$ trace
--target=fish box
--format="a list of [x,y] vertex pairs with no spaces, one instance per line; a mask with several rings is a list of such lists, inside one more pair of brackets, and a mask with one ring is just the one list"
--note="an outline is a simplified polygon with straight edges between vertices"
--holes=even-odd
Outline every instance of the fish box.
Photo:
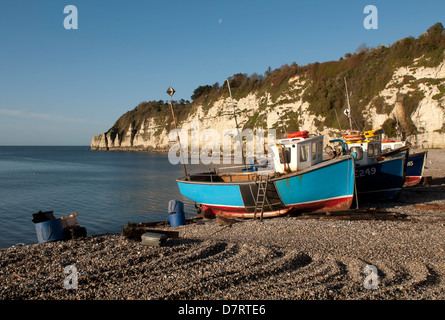
[[41,243],[55,241],[64,239],[64,232],[63,225],[61,219],[54,219],[43,222],[35,223],[35,228],[38,242]]
[[155,233],[151,232],[147,232],[141,235],[141,243],[145,245],[154,246],[159,246],[165,243],[166,239],[167,239],[167,235],[163,234]]

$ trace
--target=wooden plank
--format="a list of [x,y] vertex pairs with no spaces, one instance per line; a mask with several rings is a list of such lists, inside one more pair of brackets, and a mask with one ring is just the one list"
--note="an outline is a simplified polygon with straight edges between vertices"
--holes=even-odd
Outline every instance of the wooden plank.
[[[138,223],[128,223],[127,226],[134,227],[150,227],[165,226],[169,226],[169,222],[167,220],[165,221],[150,222]],[[195,223],[203,219],[203,217],[201,216],[196,216],[198,217],[190,218],[185,220],[186,224]]]
[[162,234],[167,236],[167,238],[179,238],[179,231],[170,231],[154,229],[147,229],[143,230],[146,232],[157,233]]
[[394,220],[399,218],[398,215],[394,214],[354,214],[356,215],[335,216],[323,216],[319,218],[323,220],[326,219],[349,220]]
[[[166,221],[159,221],[157,222],[133,223],[128,223],[122,230],[121,235],[127,238],[132,240],[141,241],[141,237],[143,233],[147,232],[151,232],[165,234],[169,238],[179,238],[179,231],[174,231],[158,229],[153,228],[160,227],[170,227],[169,223]],[[197,215],[197,217],[186,219],[186,224],[196,223],[204,218]]]
[[314,219],[327,220],[331,219],[342,220],[393,220],[407,217],[401,214],[389,212],[384,209],[377,210],[376,208],[370,208],[368,209],[359,209],[342,211],[330,212],[306,213],[301,216],[295,218],[298,219]]
[[166,227],[169,223],[166,221],[157,221],[159,222],[155,222],[137,223],[128,223],[127,225],[128,227],[137,228],[148,227],[163,226],[165,225]]
[[216,221],[218,224],[231,227],[234,224],[241,221],[238,221],[240,220],[225,217],[221,216],[216,216]]
[[387,213],[389,212],[385,209],[367,208],[363,209],[352,209],[348,210],[332,211],[327,211],[308,213],[303,213],[304,216],[322,216],[326,215],[331,216],[341,216],[346,215],[361,214],[365,214],[374,213],[372,214],[379,213]]
[[150,232],[157,233],[166,235],[169,238],[179,238],[179,231],[175,231],[155,229],[151,229],[148,227],[134,227],[127,225],[122,230],[121,235],[129,239],[135,240],[137,241],[141,241],[141,237],[143,233]]
[[424,210],[444,210],[445,212],[445,206],[437,205],[420,204],[416,204],[413,206],[417,209]]

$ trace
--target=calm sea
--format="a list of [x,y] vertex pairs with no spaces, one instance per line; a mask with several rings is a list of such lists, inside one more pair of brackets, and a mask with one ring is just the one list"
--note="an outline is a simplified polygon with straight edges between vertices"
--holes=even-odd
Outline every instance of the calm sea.
[[128,222],[168,221],[168,202],[173,199],[183,201],[187,218],[196,214],[193,203],[181,196],[175,179],[184,175],[182,165],[171,165],[166,154],[126,152],[108,152],[90,151],[88,147],[73,147],[0,147],[0,249],[19,243],[37,243],[35,228],[32,222],[32,214],[40,211],[53,211],[56,218],[77,211],[79,225],[86,227],[88,235],[108,233],[119,233]]

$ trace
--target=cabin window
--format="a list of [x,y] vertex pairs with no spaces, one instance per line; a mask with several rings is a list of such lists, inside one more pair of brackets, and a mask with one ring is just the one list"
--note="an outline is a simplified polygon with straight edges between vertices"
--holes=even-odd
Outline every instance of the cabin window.
[[304,162],[308,161],[309,150],[309,146],[307,145],[302,145],[304,146],[300,146],[300,162]]
[[368,144],[368,157],[372,157],[374,154],[374,144]]
[[279,151],[280,153],[279,155],[280,163],[283,164],[283,156],[284,154],[284,159],[287,164],[291,162],[291,149],[289,148],[282,148],[283,154],[281,154],[281,150]]
[[376,143],[375,145],[374,143],[374,154],[375,156],[379,156],[380,152],[380,144]]
[[311,149],[312,156],[312,160],[315,160],[317,157],[317,143],[313,142],[315,143],[312,143],[312,151]]
[[317,143],[317,158],[322,158],[322,142],[320,141],[318,142]]
[[363,149],[360,147],[353,147],[350,149],[351,153],[354,152],[356,153],[356,160],[361,160],[363,157]]

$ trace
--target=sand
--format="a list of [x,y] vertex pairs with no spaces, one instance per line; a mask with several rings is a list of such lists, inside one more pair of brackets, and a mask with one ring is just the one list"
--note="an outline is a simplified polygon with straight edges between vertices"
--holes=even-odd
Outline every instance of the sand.
[[[405,188],[397,201],[374,204],[370,206],[406,216],[395,220],[361,220],[305,219],[294,217],[266,219],[262,222],[249,220],[236,223],[229,227],[223,226],[213,219],[162,230],[179,230],[179,238],[169,239],[160,247],[147,246],[119,235],[90,236],[80,239],[41,244],[15,246],[0,250],[0,299],[74,299],[89,300],[108,299],[181,300],[185,299],[196,300],[258,299],[265,300],[324,300],[338,299],[345,300],[372,299],[401,300],[424,299],[445,299],[445,150],[429,150],[425,176],[433,176],[431,187]],[[73,279],[73,267],[64,273],[66,266],[74,266],[77,271],[77,284]]]

